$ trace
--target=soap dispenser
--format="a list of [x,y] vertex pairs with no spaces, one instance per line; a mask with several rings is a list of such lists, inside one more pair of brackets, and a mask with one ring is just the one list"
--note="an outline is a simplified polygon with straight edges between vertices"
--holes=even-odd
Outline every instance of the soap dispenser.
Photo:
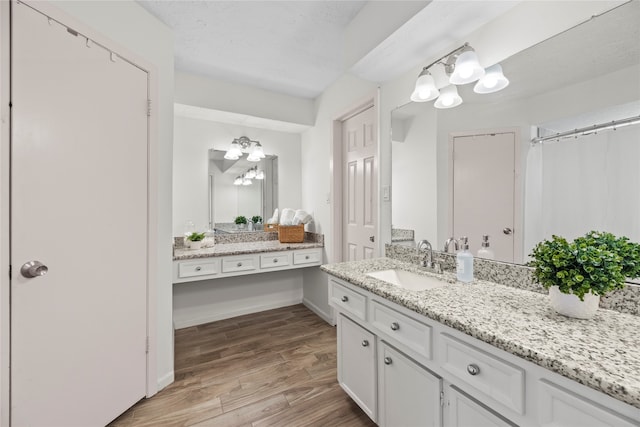
[[473,281],[473,256],[469,250],[468,237],[460,237],[461,250],[457,253],[456,260],[456,266],[457,280],[463,282],[467,283]]
[[477,251],[477,257],[480,258],[492,260],[495,258],[494,250],[490,249],[489,239],[489,235],[483,235],[482,238],[481,248]]

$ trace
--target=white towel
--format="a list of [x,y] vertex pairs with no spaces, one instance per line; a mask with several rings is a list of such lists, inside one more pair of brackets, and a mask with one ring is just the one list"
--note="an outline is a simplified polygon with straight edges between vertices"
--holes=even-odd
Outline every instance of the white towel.
[[293,225],[293,221],[295,216],[295,211],[293,210],[294,209],[284,208],[280,217],[280,224],[285,226],[289,225]]
[[293,221],[293,225],[306,224],[308,224],[312,219],[311,215],[309,215],[306,211],[302,210],[297,210],[296,209],[295,214]]
[[266,221],[266,224],[277,224],[279,219],[279,210],[280,209],[276,208],[271,218]]

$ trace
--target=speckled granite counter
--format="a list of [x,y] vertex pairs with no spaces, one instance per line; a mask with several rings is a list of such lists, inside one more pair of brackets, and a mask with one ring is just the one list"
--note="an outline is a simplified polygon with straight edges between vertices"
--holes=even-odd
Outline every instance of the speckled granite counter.
[[217,243],[212,247],[197,249],[174,248],[174,253],[173,260],[180,260],[201,258],[223,256],[237,255],[255,253],[282,251],[299,249],[322,248],[324,243],[311,242],[297,243],[281,243],[277,240],[265,240],[263,241],[256,241],[232,243]]
[[640,317],[601,308],[592,320],[571,319],[557,314],[551,309],[546,295],[479,280],[469,284],[455,283],[455,276],[445,272],[445,279],[452,282],[450,286],[418,292],[405,290],[368,276],[367,272],[398,268],[422,274],[429,274],[418,266],[389,258],[324,265],[320,268],[326,272],[409,309],[492,345],[636,407],[640,408],[640,334]]

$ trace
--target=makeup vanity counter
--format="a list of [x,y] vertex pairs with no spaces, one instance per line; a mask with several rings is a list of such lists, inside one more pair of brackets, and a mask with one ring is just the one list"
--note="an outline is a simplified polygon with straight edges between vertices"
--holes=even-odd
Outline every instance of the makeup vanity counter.
[[[317,239],[300,243],[281,243],[275,239],[264,240],[234,241],[222,243],[216,243],[211,247],[207,247],[200,249],[189,249],[182,247],[174,247],[173,266],[173,283],[178,283],[262,273],[318,266],[322,263],[323,240],[321,236]],[[255,236],[266,235],[276,233],[247,233]]]
[[[640,425],[640,317],[600,308],[592,320],[571,319],[557,314],[551,309],[546,295],[480,280],[467,284],[456,282],[454,274],[446,273],[439,277],[452,282],[443,287],[422,291],[411,291],[371,277],[365,273],[393,269],[399,269],[426,275],[431,274],[415,265],[390,258],[322,265],[321,269],[329,274],[329,302],[339,313],[338,325],[345,324],[360,333],[373,333],[370,339],[375,339],[384,351],[389,344],[454,386],[452,395],[463,389],[462,394],[495,411],[497,426],[503,416],[508,422],[523,425],[565,425],[562,421],[580,424],[579,417],[593,414],[599,425]],[[370,416],[382,426],[390,410],[385,411],[383,402],[373,400],[368,407]],[[457,425],[453,421],[465,405],[455,405],[447,425]],[[411,324],[401,335],[402,321],[396,322],[394,316]],[[613,407],[619,419],[607,411]],[[383,364],[378,364],[378,371],[388,368]],[[481,365],[480,374],[476,375],[476,365]],[[493,373],[497,383],[491,383]],[[377,392],[384,397],[384,389]],[[460,400],[449,398],[448,402]]]

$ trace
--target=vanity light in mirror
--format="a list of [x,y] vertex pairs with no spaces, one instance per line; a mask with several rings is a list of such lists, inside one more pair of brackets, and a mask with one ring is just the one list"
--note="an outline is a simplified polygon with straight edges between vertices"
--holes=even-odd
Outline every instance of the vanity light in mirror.
[[242,181],[242,185],[245,186],[251,185],[252,184],[252,180],[245,176]]
[[414,102],[426,102],[434,99],[438,97],[440,93],[438,89],[436,88],[434,79],[431,74],[426,67],[425,67],[420,74],[417,79],[414,91],[411,96],[411,100]]
[[257,172],[257,165],[256,167],[250,168],[247,172],[245,176],[249,179],[253,179],[256,178]]
[[493,93],[501,90],[505,88],[509,85],[509,80],[504,76],[502,68],[499,63],[485,69],[485,75],[478,81],[474,87],[474,93],[484,94]]
[[264,171],[262,170],[258,170],[256,175],[255,178],[255,179],[259,180],[263,180],[265,177]]
[[462,103],[462,98],[459,96],[456,85],[450,85],[445,87],[440,91],[440,95],[434,104],[435,108],[444,109],[456,107]]
[[[480,66],[477,55],[472,47],[465,46],[455,61],[455,65],[453,68],[453,72],[448,80],[452,84],[459,85],[471,83],[483,77],[485,73],[484,68]],[[449,59],[450,62],[454,56],[453,54]],[[447,65],[451,65],[448,62]]]
[[242,185],[243,181],[243,177],[241,176],[237,176],[239,177],[236,177],[233,183],[235,185]]

